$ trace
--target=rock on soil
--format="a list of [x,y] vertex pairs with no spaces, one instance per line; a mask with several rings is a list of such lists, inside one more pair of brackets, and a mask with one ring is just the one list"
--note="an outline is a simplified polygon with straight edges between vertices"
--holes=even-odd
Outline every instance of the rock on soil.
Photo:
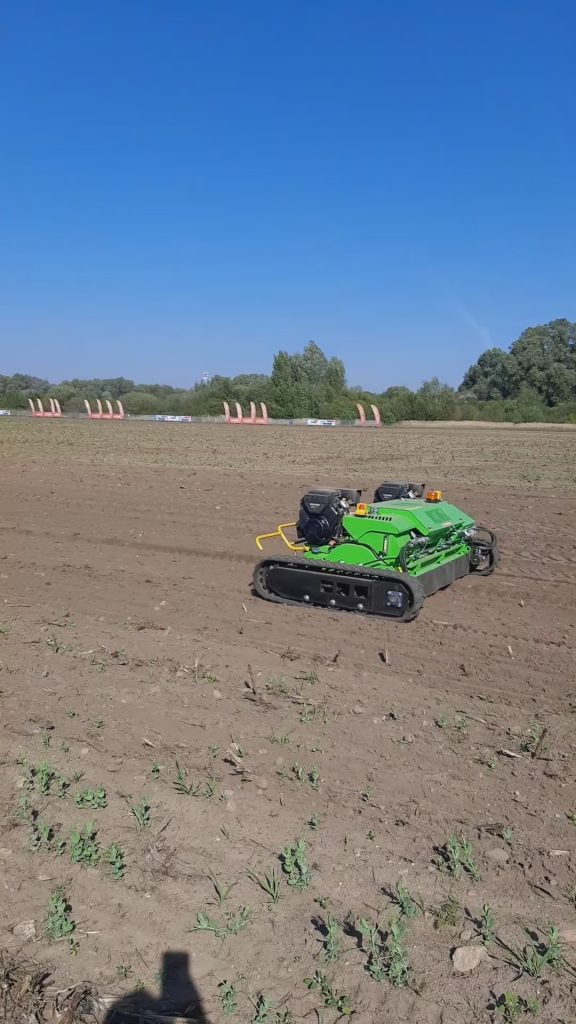
[[25,920],[17,924],[13,929],[13,935],[26,941],[36,938],[36,929],[34,920]]
[[500,866],[506,865],[510,859],[510,855],[508,851],[502,848],[493,848],[488,850],[485,855],[487,859]]
[[489,957],[484,946],[463,946],[455,949],[452,954],[452,958],[454,969],[457,973],[469,973],[475,970],[484,962],[489,962]]

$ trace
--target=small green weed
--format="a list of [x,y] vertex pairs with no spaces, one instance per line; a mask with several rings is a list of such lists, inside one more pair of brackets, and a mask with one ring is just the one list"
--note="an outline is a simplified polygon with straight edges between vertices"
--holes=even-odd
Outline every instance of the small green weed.
[[93,790],[87,789],[78,792],[75,796],[75,803],[80,808],[103,809],[107,807],[107,801],[106,792],[103,787],[99,787]]
[[266,690],[274,695],[283,696],[288,695],[290,691],[286,677],[283,675],[278,676],[269,676],[265,686]]
[[62,775],[58,774],[55,778],[56,795],[58,799],[66,799],[70,785],[69,781]]
[[198,932],[202,931],[211,932],[217,937],[224,937],[227,932],[226,927],[213,918],[210,918],[205,912],[199,911],[196,917],[196,923],[188,930],[192,932]]
[[308,820],[306,823],[307,828],[312,831],[317,831],[320,827],[320,818],[318,813],[314,813]]
[[205,783],[203,795],[206,799],[211,799],[216,792],[217,786],[217,781],[216,777],[212,774],[208,774],[207,779]]
[[237,1004],[237,996],[235,987],[233,983],[224,979],[218,986],[222,1011],[224,1015],[230,1016],[236,1013],[238,1007]]
[[482,937],[483,944],[487,945],[494,941],[496,924],[492,910],[488,904],[484,904],[482,910],[480,921],[480,933]]
[[286,846],[282,851],[280,855],[280,859],[283,871],[287,876],[287,884],[291,887],[299,890],[303,890],[309,885],[311,878],[310,870],[305,861],[306,844],[303,839],[298,839],[293,846]]
[[59,654],[70,653],[74,651],[74,645],[61,642],[56,636],[50,636],[45,641],[46,645],[52,649],[54,653]]
[[191,932],[202,931],[212,932],[217,938],[222,938],[232,934],[237,934],[244,930],[251,921],[252,913],[251,908],[246,906],[242,906],[237,913],[231,912],[226,913],[222,922],[209,917],[205,912],[197,912],[196,922],[190,930]]
[[231,883],[229,885],[225,885],[220,882],[215,875],[209,872],[208,877],[212,884],[214,891],[215,897],[214,901],[220,908],[229,897],[232,890],[238,883],[236,881]]
[[33,812],[30,822],[28,840],[28,849],[34,852],[41,850],[48,851],[52,849],[55,834],[54,828],[51,824],[43,822],[36,812]]
[[250,999],[251,1003],[254,1008],[254,1012],[250,1020],[250,1024],[268,1024],[272,1009],[272,1002],[264,997],[261,992],[255,999]]
[[395,987],[402,987],[408,984],[411,976],[411,969],[409,964],[407,951],[404,945],[404,940],[406,925],[399,919],[393,919],[390,923],[388,929],[384,934],[379,923],[373,924],[362,917],[356,925],[362,938],[362,946],[367,957],[366,970],[374,980],[380,982],[387,980]]
[[423,905],[421,899],[414,898],[401,881],[398,881],[391,895],[392,900],[397,905],[400,916],[408,919],[416,916],[419,911],[423,913]]
[[341,926],[333,915],[329,913],[323,923],[325,934],[322,945],[322,957],[326,963],[333,963],[339,958],[342,952],[342,935]]
[[195,683],[205,683],[209,685],[214,685],[218,680],[216,675],[200,664],[199,659],[196,658],[194,666],[194,671]]
[[521,1017],[527,1014],[536,1015],[539,1013],[540,1006],[538,1002],[535,998],[524,998],[519,996],[514,993],[504,992],[497,1000],[495,1006],[495,1012],[504,1024],[514,1024]]
[[272,1002],[265,997],[261,992],[255,999],[249,997],[255,1012],[250,1019],[250,1024],[295,1024],[295,1018],[290,1010],[274,1010]]
[[177,760],[175,763],[175,776],[172,785],[178,794],[188,796],[197,796],[201,795],[202,789],[201,783],[192,781],[187,782],[189,773],[187,768],[182,767]]
[[126,980],[133,972],[131,965],[117,964],[116,967],[116,971],[119,978]]
[[25,776],[24,780],[25,788],[29,791],[35,791],[41,795],[46,796],[50,794],[52,783],[55,777],[55,772],[47,762],[42,762],[36,766],[30,765],[25,766]]
[[402,987],[408,984],[411,976],[411,970],[408,959],[408,954],[403,942],[405,934],[405,924],[400,920],[395,920],[390,923],[388,932],[385,941],[385,950],[386,954],[385,965],[386,977],[394,987]]
[[[315,685],[318,681],[319,678],[317,673],[313,670],[301,673],[296,676],[295,679],[303,684],[311,685]],[[303,690],[303,686],[299,689]]]
[[47,914],[44,923],[44,934],[49,941],[57,941],[65,938],[69,939],[75,930],[76,925],[71,915],[71,907],[67,899],[63,887],[58,887],[52,893],[48,901]]
[[268,737],[268,741],[272,744],[283,746],[289,745],[290,738],[290,734],[282,734],[278,735],[272,734]]
[[348,996],[337,991],[331,984],[326,974],[325,974],[318,969],[313,976],[304,979],[304,983],[309,991],[318,991],[322,997],[323,1003],[326,1008],[337,1010],[341,1015],[351,1015],[353,1011],[351,1002]]
[[252,917],[252,911],[250,907],[242,906],[236,914],[229,912],[225,914],[226,922],[226,929],[229,934],[237,934],[244,930],[250,922]]
[[532,937],[531,933],[526,931],[531,941],[520,949],[508,946],[499,939],[499,944],[509,953],[511,964],[521,972],[533,978],[539,978],[545,967],[549,967],[553,970],[559,970],[565,963],[561,948],[558,930],[553,926],[549,926],[546,936],[546,941],[539,941]]
[[304,724],[309,724],[317,722],[320,718],[324,725],[328,724],[328,718],[324,708],[320,706],[308,703],[305,703],[301,708],[299,715],[299,721]]
[[251,1000],[254,1009],[254,1013],[250,1020],[250,1024],[268,1024],[270,1013],[273,1008],[273,1004],[260,993],[255,1000]]
[[126,867],[124,854],[121,848],[116,842],[112,842],[110,846],[104,851],[103,858],[106,863],[110,866],[113,880],[121,880],[124,876]]
[[531,754],[535,752],[543,737],[545,731],[544,727],[537,722],[532,722],[522,737],[520,743],[520,748],[521,752]]
[[466,735],[469,724],[469,720],[465,714],[461,713],[456,713],[452,721],[450,720],[449,716],[443,713],[434,718],[434,723],[440,730],[452,729],[461,735]]
[[292,774],[297,781],[301,783],[308,782],[312,789],[317,790],[319,789],[320,775],[318,767],[314,765],[309,768],[296,763],[291,768]]
[[159,779],[161,771],[161,766],[156,762],[152,762],[150,769],[150,775],[154,782]]
[[75,829],[70,833],[68,841],[68,847],[70,854],[70,859],[72,863],[77,863],[87,866],[95,866],[100,861],[101,853],[97,839],[97,832],[93,822],[88,822],[80,829]]
[[442,847],[438,849],[438,857],[435,861],[437,868],[459,879],[463,871],[475,880],[479,880],[480,874],[473,858],[473,848],[463,835],[458,836],[453,833]]
[[146,797],[143,797],[137,804],[131,804],[128,800],[128,806],[131,814],[134,818],[139,828],[146,828],[150,826],[150,805]]
[[248,869],[248,877],[264,891],[269,898],[269,902],[273,904],[277,904],[281,898],[280,879],[275,869],[273,867],[268,873],[264,873],[261,877],[253,871]]

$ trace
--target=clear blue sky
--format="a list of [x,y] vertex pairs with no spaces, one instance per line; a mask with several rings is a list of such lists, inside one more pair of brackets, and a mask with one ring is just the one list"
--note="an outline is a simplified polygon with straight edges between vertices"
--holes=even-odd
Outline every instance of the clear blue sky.
[[53,380],[78,376],[128,376],[140,381],[190,385],[205,369],[213,373],[268,372],[276,349],[298,350],[310,338],[345,361],[349,382],[381,388],[437,375],[453,384],[488,344],[507,346],[525,326],[563,316],[576,320],[576,158],[574,49],[576,5],[568,0],[436,0],[20,0],[4,6],[0,21],[0,373],[31,372]]

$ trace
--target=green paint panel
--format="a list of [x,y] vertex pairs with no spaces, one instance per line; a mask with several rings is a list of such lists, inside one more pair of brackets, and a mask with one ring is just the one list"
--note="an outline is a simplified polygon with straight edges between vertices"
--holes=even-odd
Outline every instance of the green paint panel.
[[336,544],[331,544],[308,551],[304,557],[308,559],[326,561],[350,566],[359,565],[375,568],[407,571],[412,575],[418,576],[469,552],[470,548],[466,531],[475,525],[473,519],[453,505],[443,501],[433,503],[418,499],[386,502],[368,505],[366,515],[345,515],[342,522],[342,536]]

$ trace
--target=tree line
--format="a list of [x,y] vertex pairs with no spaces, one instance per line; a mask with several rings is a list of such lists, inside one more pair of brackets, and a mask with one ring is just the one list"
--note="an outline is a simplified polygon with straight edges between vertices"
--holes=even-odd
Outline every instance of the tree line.
[[134,415],[168,414],[200,416],[222,415],[223,401],[239,402],[246,411],[249,401],[265,402],[272,418],[334,418],[352,421],[356,416],[356,402],[378,405],[385,424],[409,419],[426,420],[487,420],[576,422],[576,324],[557,319],[548,324],[527,328],[507,351],[497,348],[487,349],[467,371],[457,390],[433,377],[416,390],[396,385],[380,393],[347,384],[344,365],[340,359],[327,357],[315,342],[310,341],[301,353],[290,354],[282,350],[274,356],[271,374],[243,374],[233,377],[216,376],[187,390],[159,384],[137,384],[123,377],[104,379],[72,379],[56,384],[26,374],[0,375],[0,407],[7,409],[26,409],[28,397],[56,397],[65,412],[83,411],[83,399],[121,399],[127,412]]

